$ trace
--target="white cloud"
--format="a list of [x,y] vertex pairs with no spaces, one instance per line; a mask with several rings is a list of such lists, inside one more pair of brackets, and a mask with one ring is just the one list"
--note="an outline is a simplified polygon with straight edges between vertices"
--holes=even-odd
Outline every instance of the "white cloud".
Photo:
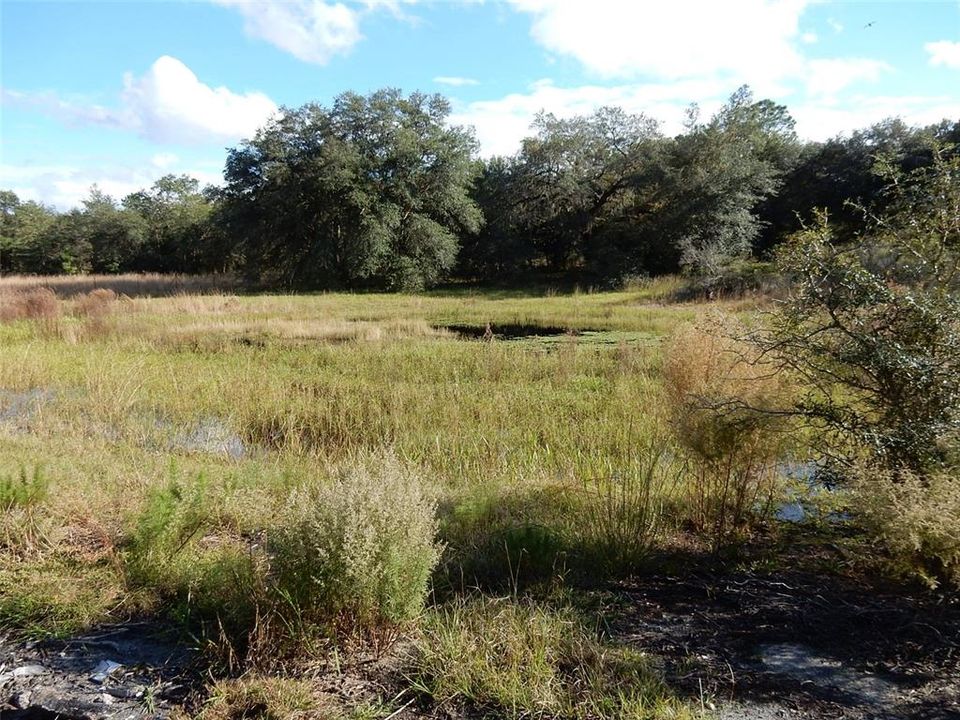
[[626,77],[644,75],[665,79],[672,79],[725,75],[756,86],[767,85],[784,77],[802,72],[802,59],[794,46],[799,36],[798,22],[809,0],[732,0],[725,2],[694,0],[671,0],[667,2],[628,2],[616,0],[510,0],[516,8],[533,16],[532,36],[549,51],[575,57],[587,68],[605,77]]
[[[521,140],[531,134],[530,126],[537,113],[542,110],[564,117],[591,113],[603,105],[615,105],[633,113],[644,113],[661,123],[661,129],[667,136],[682,132],[686,110],[693,101],[700,105],[702,118],[708,118],[720,108],[734,88],[721,82],[710,80],[685,81],[667,84],[626,84],[615,86],[597,86],[559,87],[545,80],[534,84],[527,92],[510,94],[501,98],[457,104],[450,120],[453,124],[474,125],[483,156],[511,155],[519,150]],[[925,125],[960,116],[960,100],[943,97],[914,96],[856,97],[840,102],[836,97],[824,95],[790,103],[788,108],[796,120],[798,134],[805,140],[825,140],[838,134],[866,127],[889,117],[900,117],[909,124]]]
[[887,118],[898,117],[908,124],[921,126],[933,124],[945,119],[955,119],[960,117],[960,100],[948,97],[914,96],[855,96],[841,104],[831,101],[814,101],[791,106],[790,111],[797,123],[797,132],[803,138],[813,140],[823,140],[842,134],[849,135],[852,131],[864,128]]
[[841,33],[844,29],[844,25],[835,19],[833,18],[828,18],[827,23],[835,33]]
[[[32,165],[28,166],[5,164],[0,165],[0,174],[4,179],[4,187],[12,190],[23,200],[34,200],[53,206],[62,211],[80,206],[83,200],[88,197],[91,186],[95,184],[104,192],[119,201],[128,194],[149,187],[160,177],[170,171],[169,167],[161,169],[151,168],[146,163],[135,166],[107,166],[96,168],[67,165]],[[189,175],[198,179],[202,185],[223,183],[222,174],[202,169],[178,168],[177,172]]]
[[934,66],[943,66],[954,69],[960,69],[960,42],[942,41],[926,43],[924,48],[930,56],[929,63]]
[[155,167],[162,169],[166,169],[176,164],[179,160],[178,156],[172,153],[157,153],[151,159],[151,164]]
[[519,149],[520,141],[530,134],[530,126],[536,114],[542,110],[564,117],[590,113],[604,105],[616,105],[631,113],[643,112],[662,123],[662,130],[671,135],[682,129],[685,109],[694,100],[701,102],[704,112],[709,114],[721,105],[730,89],[723,84],[713,81],[683,81],[667,85],[645,84],[632,84],[608,87],[596,85],[563,88],[556,86],[547,79],[532,85],[527,93],[514,93],[498,99],[477,101],[456,106],[451,118],[451,123],[474,126],[484,155],[511,155]]
[[278,109],[272,100],[262,93],[253,92],[238,94],[222,86],[213,88],[201,82],[189,68],[176,58],[164,55],[155,62],[144,76],[136,78],[129,74],[125,76],[123,97],[124,111],[131,125],[147,138],[162,142],[199,142],[217,139],[229,141],[251,136]]
[[250,36],[262,39],[306,62],[320,64],[327,64],[333,56],[346,53],[362,38],[359,27],[359,13],[343,3],[331,3],[320,0],[287,0],[283,2],[256,2],[248,0],[214,0],[218,4],[236,9],[244,18],[244,29]]
[[808,44],[813,44],[818,41],[818,37],[816,33],[810,32],[806,32],[801,35],[801,39],[803,43]]
[[4,89],[3,98],[6,102],[39,109],[70,124],[97,125],[134,131],[149,140],[161,143],[235,142],[252,135],[279,109],[270,98],[259,92],[236,93],[225,87],[212,87],[200,81],[194,73],[178,59],[168,56],[159,57],[144,75],[137,77],[128,72],[124,77],[124,88],[120,96],[118,109],[63,99],[52,93],[27,93]]
[[440,84],[448,85],[456,87],[476,85],[480,83],[476,80],[471,78],[455,76],[438,76],[433,78],[433,82]]
[[805,81],[807,92],[814,96],[832,96],[851,85],[860,81],[877,81],[884,72],[891,70],[890,66],[886,63],[881,61],[863,58],[839,58],[835,59],[820,59],[808,61]]

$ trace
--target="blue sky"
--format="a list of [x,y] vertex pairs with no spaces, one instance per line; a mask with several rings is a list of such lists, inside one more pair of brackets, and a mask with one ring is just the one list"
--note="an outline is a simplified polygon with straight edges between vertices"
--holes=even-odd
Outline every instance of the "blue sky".
[[666,133],[678,132],[686,105],[696,101],[708,114],[741,84],[788,106],[803,137],[821,140],[895,115],[917,124],[960,118],[960,1],[832,2],[821,0],[541,0],[457,1],[402,0],[250,2],[243,0],[64,2],[0,0],[0,186],[63,209],[78,204],[94,182],[118,199],[169,172],[192,174],[204,182],[219,182],[227,148],[248,137],[274,113],[312,101],[328,103],[343,90],[366,92],[386,86],[445,93],[453,101],[453,122],[474,125],[484,155],[513,153],[539,109],[567,116],[612,103],[659,119]]

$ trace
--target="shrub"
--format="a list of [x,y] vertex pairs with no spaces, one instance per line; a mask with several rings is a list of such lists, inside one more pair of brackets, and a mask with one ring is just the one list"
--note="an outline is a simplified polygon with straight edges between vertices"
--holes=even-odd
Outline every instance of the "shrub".
[[942,442],[960,432],[960,154],[935,145],[931,148],[932,162],[906,175],[894,169],[895,163],[881,161],[877,171],[889,181],[884,215],[878,218],[865,211],[856,244],[840,244],[825,213],[779,250],[779,268],[795,281],[793,290],[765,332],[756,334],[756,347],[803,379],[804,389],[795,409],[817,427],[832,468],[840,477],[866,453],[872,465],[883,469],[878,478],[892,478],[902,470],[922,475],[942,468],[951,444]]
[[895,572],[918,577],[934,588],[945,580],[960,589],[960,485],[956,480],[956,475],[946,471],[920,476],[906,469],[894,474],[888,470],[861,464],[851,476],[858,516],[871,533],[889,553],[888,563]]
[[35,468],[33,472],[29,474],[25,468],[21,468],[18,476],[0,476],[0,510],[5,512],[17,508],[30,508],[44,501],[48,495],[49,481],[43,474],[40,468]]
[[361,634],[376,642],[389,637],[392,631],[416,618],[424,606],[430,575],[439,558],[435,496],[422,479],[388,455],[375,470],[364,465],[342,473],[334,483],[295,492],[289,502],[289,521],[273,533],[269,543],[272,560],[272,582],[285,601],[303,620],[337,630]]
[[692,523],[696,531],[707,533],[715,551],[736,538],[747,528],[758,507],[770,509],[777,479],[776,465],[787,447],[789,422],[781,412],[788,390],[783,374],[767,363],[747,345],[732,338],[741,331],[725,320],[712,326],[688,326],[675,334],[667,348],[663,371],[668,407],[676,437],[689,462],[688,488]]

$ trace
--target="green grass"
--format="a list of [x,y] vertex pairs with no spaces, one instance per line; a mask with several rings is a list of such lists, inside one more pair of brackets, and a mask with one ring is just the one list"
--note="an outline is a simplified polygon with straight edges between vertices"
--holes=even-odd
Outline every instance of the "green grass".
[[[31,633],[64,635],[97,623],[149,612],[180,618],[214,644],[268,652],[255,634],[263,630],[270,560],[263,547],[288,523],[291,498],[381,461],[387,452],[438,493],[441,562],[431,581],[436,597],[450,598],[473,586],[510,587],[632,571],[680,521],[664,514],[675,494],[664,478],[675,472],[663,430],[660,340],[705,307],[656,304],[649,287],[632,292],[529,295],[464,291],[418,295],[190,296],[115,301],[96,327],[74,314],[68,301],[55,332],[22,320],[0,328],[0,495],[6,499],[0,529],[0,623]],[[681,708],[628,650],[606,650],[578,630],[575,639],[564,635],[567,621],[518,605],[510,621],[542,620],[543,629],[560,632],[561,655],[546,659],[548,700],[464,691],[458,696],[519,718],[539,709],[559,717],[670,717]],[[455,325],[485,328],[486,324],[531,326],[531,337],[489,342],[467,339],[442,328]],[[575,646],[591,655],[571,677],[564,669]],[[626,535],[636,542],[622,558],[609,551]],[[443,606],[426,625],[442,634]],[[14,406],[16,394],[40,389],[30,402]],[[575,332],[552,336],[535,328],[564,328]],[[431,684],[429,692],[441,700],[450,693]],[[288,634],[300,620],[284,615]],[[468,622],[460,633],[482,632]]]

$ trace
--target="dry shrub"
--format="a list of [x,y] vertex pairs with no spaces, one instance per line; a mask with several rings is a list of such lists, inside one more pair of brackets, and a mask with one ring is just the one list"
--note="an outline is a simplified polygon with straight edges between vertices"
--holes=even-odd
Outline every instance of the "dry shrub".
[[894,572],[920,578],[932,588],[944,581],[960,589],[960,483],[957,479],[957,468],[937,472],[923,477],[904,469],[896,474],[869,464],[860,464],[850,475],[858,516],[873,536],[888,552],[888,564]]
[[60,302],[54,292],[47,288],[36,288],[0,296],[0,322],[13,322],[21,320],[30,320],[35,322],[45,334],[55,335],[59,331],[61,312]]
[[707,533],[715,550],[740,536],[760,509],[770,510],[777,480],[776,465],[785,453],[789,427],[786,416],[777,412],[783,405],[789,391],[784,376],[761,358],[745,343],[734,338],[743,331],[731,321],[723,318],[681,328],[667,346],[663,374],[670,418],[678,441],[688,460],[691,471],[687,487],[692,526],[696,531]]
[[117,294],[112,290],[105,288],[97,288],[84,295],[80,296],[74,303],[73,309],[74,315],[83,319],[83,337],[101,337],[110,330],[110,321],[117,299]]

